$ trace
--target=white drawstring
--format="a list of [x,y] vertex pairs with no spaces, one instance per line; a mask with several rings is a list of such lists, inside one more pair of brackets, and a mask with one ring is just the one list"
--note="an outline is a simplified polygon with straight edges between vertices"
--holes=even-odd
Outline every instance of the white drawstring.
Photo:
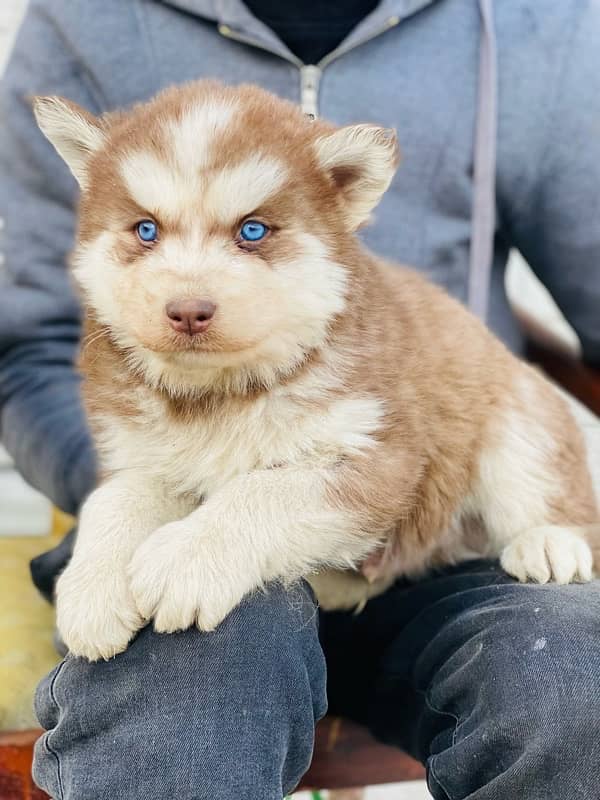
[[474,182],[471,243],[469,264],[468,303],[470,309],[485,322],[487,317],[494,249],[496,198],[496,168],[498,79],[497,74],[497,51],[493,7],[493,0],[478,0],[481,19],[481,33],[477,109],[474,152]]

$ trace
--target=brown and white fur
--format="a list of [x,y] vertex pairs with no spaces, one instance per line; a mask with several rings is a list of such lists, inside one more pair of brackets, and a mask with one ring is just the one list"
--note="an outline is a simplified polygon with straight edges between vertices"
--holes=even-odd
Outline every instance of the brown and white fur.
[[[598,513],[579,432],[562,399],[539,374],[513,357],[468,311],[408,269],[387,264],[365,250],[355,235],[389,185],[399,159],[394,133],[368,124],[338,128],[305,118],[294,106],[253,87],[226,88],[210,81],[171,89],[127,112],[97,118],[60,98],[37,98],[34,107],[39,124],[81,185],[80,226],[72,267],[87,318],[81,354],[85,401],[101,462],[101,482],[83,506],[75,554],[57,585],[58,627],[71,652],[94,660],[123,651],[138,628],[153,617],[156,630],[213,629],[248,594],[269,583],[311,576],[325,606],[352,606],[384,588],[398,575],[417,576],[429,568],[478,555],[499,556],[505,569],[521,581],[590,581]],[[209,329],[196,336],[171,330],[165,304],[184,298],[207,298],[218,307]],[[240,225],[249,218],[265,222],[271,233],[254,245],[240,239]],[[159,241],[145,246],[134,229],[142,218],[159,223]]]

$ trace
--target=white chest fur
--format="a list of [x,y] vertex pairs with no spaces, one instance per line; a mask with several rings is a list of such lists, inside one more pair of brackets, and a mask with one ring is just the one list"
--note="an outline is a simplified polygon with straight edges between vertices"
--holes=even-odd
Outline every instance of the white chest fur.
[[163,401],[155,397],[145,397],[142,419],[133,420],[114,417],[103,420],[103,432],[99,444],[104,466],[109,470],[136,469],[167,484],[172,491],[206,497],[237,475],[282,464],[325,466],[334,462],[344,455],[362,451],[375,445],[373,434],[380,428],[383,415],[383,403],[374,396],[339,396],[327,402],[309,402],[304,397],[281,390],[241,403],[229,403],[184,421],[166,413]]

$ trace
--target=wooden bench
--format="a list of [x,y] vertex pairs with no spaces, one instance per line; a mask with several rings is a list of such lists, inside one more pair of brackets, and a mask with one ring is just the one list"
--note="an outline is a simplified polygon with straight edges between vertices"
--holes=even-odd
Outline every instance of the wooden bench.
[[352,722],[335,717],[327,717],[317,726],[314,755],[311,767],[302,782],[300,788],[313,789],[335,789],[370,786],[380,784],[424,779],[425,771],[421,764],[396,748],[381,744],[374,739],[366,729]]
[[32,747],[40,731],[26,731],[22,732],[12,732],[0,733],[0,800],[47,800],[47,795],[35,787],[31,778]]
[[[360,726],[335,718],[328,718],[318,725],[313,763],[302,783],[303,788],[328,789],[356,787],[420,779],[425,774],[422,766],[396,749],[379,744]],[[526,320],[527,329],[532,334],[528,354],[531,361],[541,366],[553,380],[576,397],[595,413],[600,415],[600,373],[583,365],[530,320]],[[0,734],[0,800],[44,800],[47,796],[34,786],[30,774],[33,745],[40,731],[27,731]]]

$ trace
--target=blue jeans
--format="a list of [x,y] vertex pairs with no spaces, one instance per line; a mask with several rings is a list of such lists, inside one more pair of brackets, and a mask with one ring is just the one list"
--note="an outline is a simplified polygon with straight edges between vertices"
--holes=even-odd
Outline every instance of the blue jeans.
[[176,635],[157,635],[148,626],[124,653],[110,661],[92,664],[69,656],[40,684],[36,699],[37,714],[47,733],[36,743],[34,780],[57,800],[279,800],[295,787],[310,763],[315,723],[326,710],[326,671],[330,710],[366,724],[382,740],[405,749],[427,765],[429,789],[437,800],[589,800],[600,795],[600,585],[541,586],[516,584],[494,564],[475,561],[415,583],[401,582],[367,605],[362,614],[332,613],[319,617],[310,592],[303,584],[287,591],[275,586],[246,600],[213,634],[191,630]]

